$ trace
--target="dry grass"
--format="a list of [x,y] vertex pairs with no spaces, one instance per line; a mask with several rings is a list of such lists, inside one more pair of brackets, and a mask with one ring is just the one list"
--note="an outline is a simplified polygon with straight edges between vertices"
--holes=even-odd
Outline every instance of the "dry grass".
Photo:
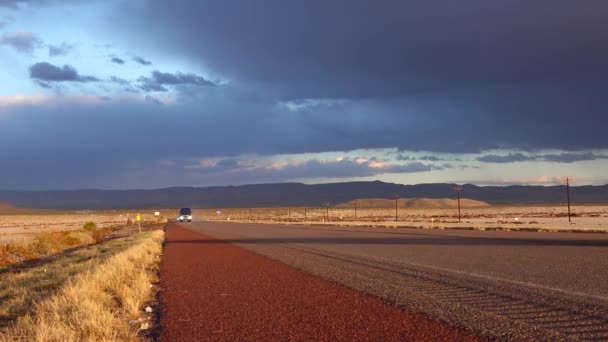
[[[140,324],[131,325],[127,322],[139,319],[143,314],[142,305],[149,298],[151,277],[155,277],[157,265],[157,256],[161,253],[162,231],[158,230],[124,238],[114,239],[102,244],[92,246],[72,255],[66,255],[50,264],[26,270],[25,274],[17,273],[5,275],[0,288],[0,298],[20,298],[20,300],[9,300],[1,306],[5,316],[18,315],[16,322],[10,325],[0,336],[1,341],[123,341],[136,340]],[[32,289],[41,291],[31,299]]]
[[16,214],[4,213],[0,212],[0,243],[31,241],[35,235],[45,232],[52,232],[74,230],[81,230],[84,223],[93,222],[97,229],[112,227],[124,226],[130,218],[134,225],[136,213],[141,213],[142,219],[142,224],[163,222],[162,218],[155,217],[152,210],[141,211],[131,210],[132,211],[122,210],[120,211],[101,211],[57,212],[53,211],[31,212],[21,212]]
[[0,268],[25,261],[34,260],[43,257],[55,254],[74,247],[102,241],[105,237],[113,232],[113,228],[109,227],[98,229],[83,229],[76,231],[68,231],[48,232],[35,234],[33,239],[28,242],[9,242],[4,244],[0,244]]

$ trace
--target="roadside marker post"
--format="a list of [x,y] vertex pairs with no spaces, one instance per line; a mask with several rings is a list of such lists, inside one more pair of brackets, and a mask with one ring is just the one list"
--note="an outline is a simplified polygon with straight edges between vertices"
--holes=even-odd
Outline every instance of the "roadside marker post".
[[141,232],[141,216],[138,214],[136,218],[137,218],[138,224],[138,228],[140,234]]

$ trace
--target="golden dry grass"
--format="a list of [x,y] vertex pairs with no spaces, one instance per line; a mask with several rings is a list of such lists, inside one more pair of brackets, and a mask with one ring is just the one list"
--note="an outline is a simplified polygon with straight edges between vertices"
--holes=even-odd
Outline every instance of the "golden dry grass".
[[83,229],[76,231],[62,231],[46,232],[33,235],[33,239],[28,242],[8,242],[0,245],[0,268],[25,261],[34,260],[43,257],[55,254],[74,247],[102,241],[105,237],[113,232],[113,228],[108,227],[97,229]]
[[[5,315],[19,315],[16,321],[0,334],[0,341],[127,341],[136,340],[140,324],[131,324],[127,322],[140,318],[143,314],[142,305],[150,296],[150,284],[155,276],[164,232],[157,230],[114,240],[87,248],[86,251],[65,257],[48,265],[44,265],[45,269],[35,268],[29,270],[24,274],[13,274],[2,282],[0,289],[0,298],[21,298],[21,300],[13,300],[6,306],[2,303],[3,310],[8,311]],[[29,289],[19,289],[20,286],[31,289],[42,289],[39,300],[32,299]],[[56,291],[44,290],[45,286],[56,289],[58,284],[63,284]]]
[[[124,226],[130,218],[134,225],[136,214],[141,214],[142,220],[142,224],[163,222],[163,217],[154,217],[154,211],[149,209],[144,211],[142,210],[100,211],[64,211],[60,212],[56,211],[32,211],[13,213],[14,214],[0,212],[0,244],[6,243],[10,241],[16,242],[29,241],[37,234],[45,232],[50,232],[74,230],[81,230],[86,222],[94,222],[98,229],[111,227]],[[161,213],[168,213],[169,211],[162,210]]]

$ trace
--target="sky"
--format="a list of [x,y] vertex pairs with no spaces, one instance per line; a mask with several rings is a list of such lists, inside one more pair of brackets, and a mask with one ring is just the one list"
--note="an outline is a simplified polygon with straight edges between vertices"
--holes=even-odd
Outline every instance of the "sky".
[[375,180],[407,184],[444,182],[486,185],[561,184],[567,176],[577,185],[608,183],[608,7],[606,0],[487,1],[363,0],[252,1],[218,0],[0,0],[0,189],[32,190],[97,188],[106,189],[157,188],[171,186],[205,186],[284,182],[314,183]]

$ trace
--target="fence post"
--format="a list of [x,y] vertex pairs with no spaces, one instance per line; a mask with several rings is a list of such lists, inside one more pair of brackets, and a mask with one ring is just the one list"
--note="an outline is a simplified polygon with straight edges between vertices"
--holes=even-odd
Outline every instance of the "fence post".
[[568,215],[568,221],[571,222],[571,214],[570,195],[570,188],[569,179],[567,176],[566,181],[566,187],[567,197]]
[[395,221],[398,221],[398,195],[395,195]]

